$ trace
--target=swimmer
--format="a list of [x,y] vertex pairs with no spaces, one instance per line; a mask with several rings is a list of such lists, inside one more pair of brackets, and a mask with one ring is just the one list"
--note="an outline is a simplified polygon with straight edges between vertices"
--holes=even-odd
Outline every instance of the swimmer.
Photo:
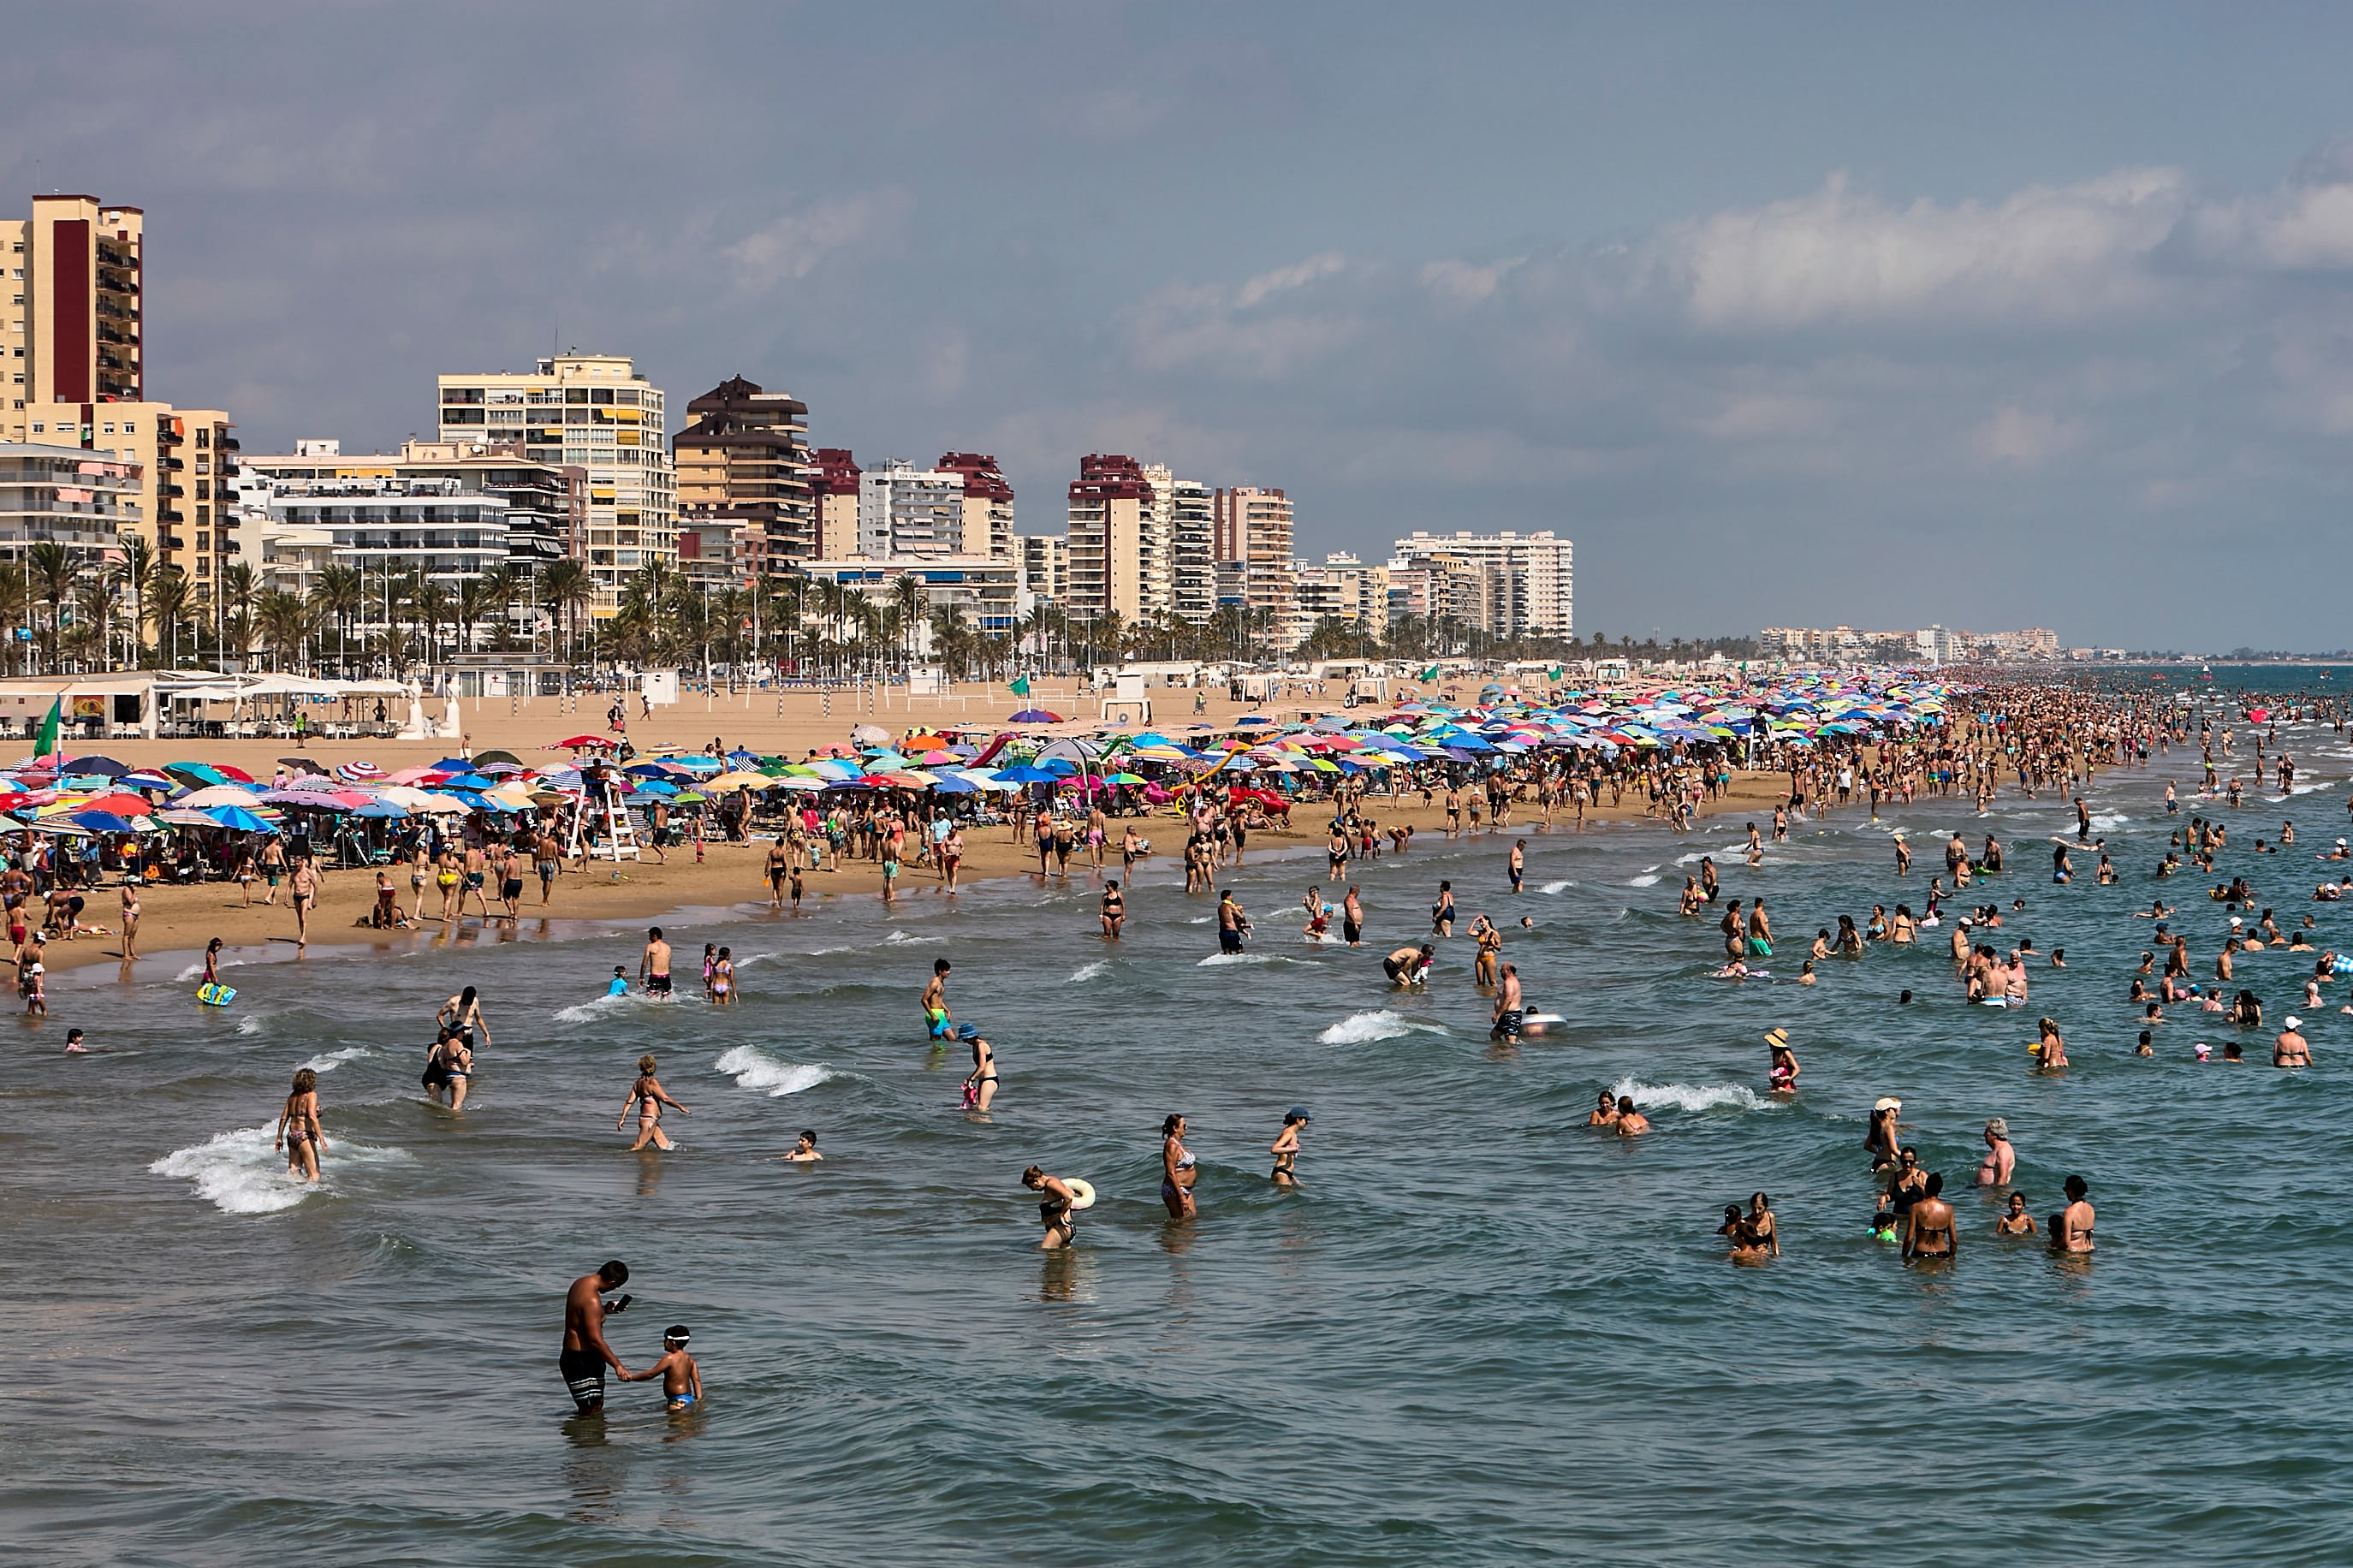
[[1235,899],[1231,889],[1220,889],[1216,916],[1221,953],[1235,954],[1242,952],[1245,939],[1250,931],[1250,923],[1245,911]]
[[1364,914],[1358,885],[1352,881],[1346,890],[1342,908],[1343,939],[1351,949],[1361,945]]
[[438,1103],[444,1091],[448,1095],[448,1107],[454,1111],[461,1110],[470,1087],[473,1058],[461,1033],[445,1026],[436,1044],[430,1048],[421,1082],[433,1100]]
[[731,947],[722,945],[717,952],[707,984],[710,999],[713,1005],[733,1005],[736,999],[736,989]]
[[1484,913],[1474,917],[1468,931],[1477,945],[1474,965],[1474,986],[1484,989],[1496,984],[1503,945],[1502,933]]
[[691,1114],[689,1109],[668,1095],[656,1079],[657,1058],[648,1053],[638,1059],[638,1077],[632,1085],[615,1127],[620,1131],[633,1104],[638,1109],[639,1127],[637,1140],[631,1146],[631,1152],[641,1150],[649,1142],[667,1152],[675,1146],[659,1125],[662,1107],[676,1109],[681,1114]]
[[2068,1202],[2065,1207],[2052,1218],[2050,1228],[2050,1243],[2053,1250],[2073,1253],[2089,1253],[2094,1250],[2094,1233],[2096,1211],[2087,1198],[2087,1184],[2079,1174],[2071,1174],[2065,1180],[2063,1187]]
[[643,994],[652,997],[667,997],[671,994],[672,986],[670,970],[671,952],[660,927],[649,928],[648,939],[642,952],[638,977]]
[[1618,1120],[1617,1102],[1609,1089],[1605,1088],[1599,1091],[1597,1108],[1589,1113],[1588,1125],[1591,1127],[1606,1127],[1614,1126]]
[[478,998],[477,987],[470,984],[446,1000],[437,1013],[437,1026],[446,1034],[456,1034],[469,1049],[474,1045],[474,1032],[480,1030],[481,1044],[486,1047],[492,1043]]
[[2036,1234],[2039,1228],[2036,1221],[2027,1211],[2027,1196],[2022,1191],[2013,1190],[2009,1195],[2007,1213],[1997,1218],[1994,1226],[1995,1235],[2002,1237],[2030,1236]]
[[1395,988],[1409,989],[1425,985],[1434,960],[1434,944],[1425,941],[1418,948],[1408,946],[1395,950],[1383,960],[1384,970]]
[[1983,1186],[2004,1186],[2010,1183],[2015,1166],[2015,1151],[2010,1141],[2006,1120],[1997,1117],[1987,1120],[1982,1134],[1989,1151],[1977,1173],[1976,1184]]
[[998,1077],[993,1047],[974,1024],[957,1025],[956,1037],[971,1046],[975,1066],[964,1079],[965,1108],[982,1114],[988,1110],[997,1090]]
[[1525,1015],[1522,984],[1518,977],[1515,965],[1507,963],[1501,965],[1501,979],[1491,1021],[1491,1038],[1500,1039],[1507,1046],[1516,1046],[1522,1036]]
[[943,958],[935,961],[933,974],[923,994],[922,1004],[928,1038],[944,1041],[951,1036],[951,1014],[945,1000],[945,987],[952,967],[949,960]]
[[289,1171],[307,1182],[321,1180],[320,1156],[324,1147],[317,1092],[317,1072],[306,1067],[293,1074],[291,1089],[281,1112],[272,1149],[283,1149],[287,1155]]
[[1942,1186],[1941,1173],[1929,1173],[1923,1183],[1919,1198],[1911,1206],[1903,1255],[1905,1258],[1952,1258],[1957,1254],[1957,1237],[1953,1206],[1940,1196]]
[[2272,1064],[2276,1068],[2304,1068],[2311,1065],[2310,1047],[2307,1040],[2300,1033],[2301,1019],[2292,1016],[2284,1019],[2284,1027],[2275,1039]]
[[2068,1066],[2063,1039],[2054,1020],[2045,1016],[2038,1022],[2041,1037],[2036,1046],[2030,1048],[2040,1058],[2039,1071],[2049,1072],[2064,1070]]
[[1297,1187],[1296,1161],[1300,1152],[1300,1132],[1313,1119],[1303,1107],[1293,1107],[1285,1115],[1282,1128],[1269,1149],[1274,1159],[1271,1180],[1278,1186]]
[[1769,1053],[1768,1072],[1768,1091],[1775,1093],[1795,1093],[1796,1080],[1802,1068],[1788,1046],[1786,1031],[1777,1026],[1765,1035]]
[[1760,1191],[1753,1193],[1749,1201],[1749,1210],[1745,1219],[1749,1235],[1754,1244],[1764,1248],[1773,1257],[1779,1257],[1777,1223],[1769,1205],[1768,1195]]
[[1034,1163],[1022,1173],[1023,1186],[1044,1194],[1039,1211],[1046,1233],[1040,1244],[1041,1250],[1056,1250],[1069,1247],[1074,1239],[1075,1225],[1073,1215],[1076,1193],[1063,1179],[1049,1174]]
[[1198,1179],[1197,1161],[1183,1142],[1187,1125],[1185,1116],[1173,1113],[1165,1118],[1162,1131],[1163,1178],[1159,1193],[1171,1220],[1183,1221],[1196,1218],[1198,1211],[1194,1189]]
[[616,965],[607,993],[608,996],[628,995],[630,988],[625,967],[620,965]]
[[818,1137],[813,1130],[806,1130],[800,1133],[793,1150],[780,1158],[786,1162],[804,1164],[822,1161],[824,1157],[818,1148]]
[[1637,1108],[1630,1096],[1620,1096],[1618,1102],[1617,1130],[1621,1136],[1636,1136],[1651,1131],[1651,1122]]
[[702,1397],[698,1364],[686,1350],[691,1332],[685,1324],[674,1324],[664,1331],[664,1354],[647,1369],[635,1374],[623,1370],[619,1374],[622,1381],[650,1381],[658,1377],[662,1380],[667,1412],[673,1415],[686,1412]]
[[558,1368],[581,1415],[600,1412],[604,1400],[605,1367],[609,1366],[626,1381],[631,1374],[604,1338],[603,1319],[625,1311],[632,1298],[626,1295],[607,1303],[602,1293],[625,1284],[630,1276],[628,1267],[618,1259],[607,1262],[595,1273],[578,1278],[568,1288]]
[[84,1032],[81,1028],[77,1027],[69,1029],[64,1050],[69,1054],[84,1053],[87,1047],[83,1045]]

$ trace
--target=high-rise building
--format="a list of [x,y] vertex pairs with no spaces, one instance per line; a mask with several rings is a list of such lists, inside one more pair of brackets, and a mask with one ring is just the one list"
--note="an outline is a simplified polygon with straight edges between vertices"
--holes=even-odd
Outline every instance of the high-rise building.
[[1066,598],[1066,540],[1054,535],[1015,535],[1012,552],[1021,565],[1023,589],[1034,605],[1040,601],[1060,606]]
[[142,538],[156,551],[158,563],[187,573],[200,602],[212,603],[212,585],[229,558],[238,554],[235,484],[238,472],[234,426],[223,410],[177,409],[170,404],[141,402],[28,404],[22,413],[27,440],[77,447],[142,468],[141,499],[125,506],[122,532]]
[[281,486],[308,485],[322,494],[336,485],[364,488],[380,482],[456,481],[459,494],[489,496],[504,502],[501,528],[508,553],[502,564],[518,573],[534,571],[573,552],[570,544],[586,531],[586,470],[553,466],[525,457],[522,447],[511,442],[407,440],[396,455],[345,455],[335,438],[298,439],[292,455],[248,455],[241,459],[247,502],[266,508]]
[[1177,617],[1197,625],[1207,622],[1217,610],[1219,598],[1214,541],[1214,489],[1196,480],[1173,479],[1161,493],[1166,512],[1170,562],[1170,611]]
[[182,409],[146,398],[143,352],[143,214],[136,207],[106,205],[87,195],[35,195],[28,219],[0,222],[0,257],[7,266],[10,304],[0,319],[0,356],[9,374],[0,438],[76,447],[139,468],[140,493],[122,501],[115,514],[124,534],[144,537],[162,561],[188,574],[200,600],[210,604],[219,570],[237,553],[235,511],[221,506],[223,480],[236,478],[234,425],[223,410]]
[[963,520],[962,539],[967,552],[999,560],[1013,559],[1015,492],[992,455],[961,452],[944,453],[935,468],[963,476]]
[[32,405],[144,401],[142,248],[144,215],[136,207],[105,205],[88,195],[35,195],[29,220],[0,223],[0,240],[5,238],[12,300],[5,337],[12,376],[10,413]]
[[620,587],[650,563],[676,565],[676,501],[662,390],[652,387],[628,356],[571,353],[539,359],[534,372],[439,375],[441,439],[522,440],[527,456],[549,464],[581,467],[587,471],[586,564],[597,589],[591,614],[606,617],[616,612]]
[[[329,564],[357,569],[362,585],[361,603],[336,631],[344,637],[373,636],[408,616],[395,584],[414,573],[454,596],[460,585],[506,563],[509,557],[507,500],[486,491],[467,489],[462,478],[404,475],[396,471],[322,479],[272,478],[268,486],[268,521],[259,529],[259,563],[265,584],[305,595]],[[459,629],[458,647],[478,649],[492,617],[487,613],[471,626]]]
[[728,574],[781,571],[818,552],[809,488],[805,403],[735,376],[691,401],[686,408],[691,421],[671,442],[681,564],[691,574],[705,574],[714,562],[708,546],[721,538],[736,542]]
[[877,561],[949,556],[990,557],[985,536],[978,542],[965,540],[964,475],[940,469],[920,469],[905,459],[893,458],[881,468],[865,469],[859,480],[857,555]]
[[138,502],[141,477],[135,465],[97,457],[77,446],[0,442],[0,563],[20,563],[30,545],[49,541],[64,545],[78,565],[99,566],[128,525],[125,509]]
[[1132,626],[1158,609],[1153,595],[1165,580],[1156,492],[1142,464],[1124,455],[1090,454],[1082,460],[1080,477],[1069,486],[1065,609],[1075,620],[1093,621],[1113,613]]
[[1277,645],[1288,650],[1305,641],[1321,621],[1333,620],[1368,631],[1374,637],[1386,637],[1389,614],[1390,575],[1386,564],[1366,564],[1351,552],[1328,553],[1321,563],[1296,562],[1293,574],[1296,596],[1293,612],[1277,625]]
[[1292,613],[1294,597],[1293,573],[1293,514],[1292,505],[1283,489],[1250,487],[1217,489],[1212,497],[1214,560],[1239,568],[1226,578],[1230,588],[1238,578],[1240,603],[1251,613],[1271,616],[1277,624]]
[[808,475],[816,542],[814,559],[839,562],[857,553],[860,471],[849,448],[817,448],[811,455]]
[[[1574,634],[1572,542],[1547,530],[1522,535],[1510,531],[1493,534],[1417,532],[1396,542],[1391,575],[1440,563],[1455,577],[1468,572],[1476,581],[1477,628],[1493,637],[1541,636],[1565,637]],[[1446,614],[1470,623],[1458,589]]]

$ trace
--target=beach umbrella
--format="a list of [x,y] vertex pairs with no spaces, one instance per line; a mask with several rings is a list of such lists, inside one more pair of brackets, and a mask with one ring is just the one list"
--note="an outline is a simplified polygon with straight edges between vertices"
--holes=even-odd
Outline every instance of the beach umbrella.
[[195,809],[206,809],[223,805],[249,806],[258,799],[257,793],[239,785],[226,784],[215,784],[195,790],[181,798],[175,805]]
[[724,770],[725,764],[722,759],[705,754],[689,754],[676,757],[675,764],[693,773],[717,773]]
[[745,769],[756,768],[765,762],[772,762],[776,759],[764,757],[740,747],[727,752],[726,760],[737,768]]
[[177,826],[217,828],[221,824],[203,811],[185,808],[174,808],[159,814],[162,822]]
[[144,816],[152,809],[150,803],[141,795],[117,792],[98,796],[86,803],[82,809],[90,811],[106,812],[126,816]]
[[554,750],[609,749],[617,745],[617,738],[594,735],[580,735],[553,743],[542,749]]
[[323,764],[315,759],[306,756],[295,756],[277,758],[279,764],[295,769],[299,773],[311,774],[323,773],[328,771]]
[[821,791],[829,786],[824,779],[812,776],[792,776],[775,780],[776,787],[794,791]]
[[711,790],[726,791],[741,788],[761,790],[773,786],[774,780],[764,773],[738,770],[718,775],[698,787]]
[[220,826],[237,831],[276,834],[279,830],[275,826],[246,807],[235,805],[225,805],[210,808],[206,814]]
[[959,795],[977,792],[983,787],[982,784],[950,773],[940,775],[932,787],[936,793],[944,795]]
[[139,770],[123,775],[115,782],[127,788],[168,791],[179,789],[180,785],[159,772],[152,770]]
[[858,725],[850,731],[850,740],[856,746],[888,746],[892,739],[890,733],[880,726],[869,723]]
[[480,753],[474,760],[478,768],[486,763],[506,763],[519,768],[524,766],[520,757],[511,751],[497,749]]
[[1043,782],[1052,782],[1061,774],[1024,763],[1019,763],[1008,767],[997,770],[996,776],[997,782],[1019,785]]
[[1129,785],[1141,784],[1146,782],[1143,777],[1134,773],[1124,771],[1106,776],[1105,782],[1118,785]]
[[140,823],[132,821],[118,814],[105,811],[86,810],[74,813],[70,820],[95,832],[109,834],[125,834],[154,830]]
[[336,775],[347,781],[357,782],[378,780],[385,776],[384,770],[373,763],[363,761],[343,763],[334,769]]
[[1061,716],[1050,710],[1033,708],[1018,710],[1009,716],[1008,722],[1017,723],[1060,723],[1066,721]]
[[100,755],[92,754],[75,758],[63,765],[73,773],[118,779],[133,771],[129,765],[113,759]]
[[353,809],[353,816],[368,818],[405,819],[409,814],[401,807],[388,801],[374,798]]
[[166,763],[163,770],[166,774],[192,788],[199,789],[229,782],[227,773],[207,763],[190,762]]
[[473,764],[470,759],[454,758],[446,758],[429,765],[435,770],[455,774],[470,773],[472,770]]

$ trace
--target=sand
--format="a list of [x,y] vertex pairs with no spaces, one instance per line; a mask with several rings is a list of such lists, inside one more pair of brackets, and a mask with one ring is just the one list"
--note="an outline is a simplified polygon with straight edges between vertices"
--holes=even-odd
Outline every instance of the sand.
[[[628,732],[640,749],[671,743],[700,749],[712,741],[795,759],[868,721],[899,735],[912,725],[992,727],[1018,708],[1043,708],[1071,719],[1095,715],[1069,684],[1038,683],[1027,699],[967,684],[945,698],[918,698],[911,714],[904,693],[808,692],[693,695],[643,718],[633,698]],[[749,845],[707,844],[700,865],[691,844],[670,847],[666,863],[591,861],[582,875],[566,868],[543,906],[536,877],[528,879],[517,935],[553,935],[553,921],[649,918],[689,908],[709,914],[732,906],[765,907],[765,838]],[[142,888],[138,952],[142,960],[198,951],[216,934],[231,947],[269,944],[292,952],[296,927],[284,886],[273,908],[259,883],[248,906],[232,882]],[[187,760],[232,764],[266,781],[279,758],[300,755],[327,765],[364,759],[390,773],[454,755],[459,742],[315,740],[298,749],[290,740],[113,741],[85,748],[68,742],[69,756],[91,750],[137,767]],[[474,752],[511,750],[527,764],[563,762],[568,753],[543,749],[570,735],[604,732],[608,697],[587,695],[575,700],[462,700],[461,720]],[[375,931],[364,923],[375,900],[373,870],[330,871],[309,931],[311,952],[372,943],[390,952],[413,946],[417,931]],[[1038,873],[1035,852],[1015,842],[1009,826],[970,831],[961,880]],[[1198,722],[1223,727],[1252,710],[1287,721],[1319,710],[1293,700],[1260,710],[1214,696],[1205,714],[1194,713],[1189,691],[1155,704],[1155,726],[1174,735]],[[880,897],[879,865],[852,859],[840,870],[807,873],[804,911],[818,912],[838,897]],[[1703,804],[1703,812],[1768,812],[1786,788],[1778,773],[1736,773],[1730,797]],[[122,960],[122,941],[112,932],[50,942],[44,961],[51,971]],[[1411,825],[1418,835],[1443,833],[1442,800],[1426,808],[1417,794],[1398,801],[1373,796],[1370,812],[1380,824]],[[1291,830],[1252,834],[1251,849],[1322,845],[1321,814],[1303,809]],[[1161,867],[1172,867],[1184,840],[1180,820],[1163,814],[1143,826]],[[898,884],[901,902],[944,897],[931,868],[908,864]],[[1530,807],[1522,805],[1508,834],[1489,832],[1500,860],[1511,837],[1545,836]],[[85,922],[119,928],[118,897],[110,885],[91,899]],[[1641,820],[1644,810],[1630,794],[1622,806],[1588,814],[1591,822]],[[443,936],[438,889],[427,885],[422,931]],[[510,928],[469,911],[460,926],[495,936]],[[404,867],[392,868],[403,912],[416,906]],[[1557,814],[1552,835],[1576,832],[1573,812]],[[1092,870],[1074,857],[1073,879]]]

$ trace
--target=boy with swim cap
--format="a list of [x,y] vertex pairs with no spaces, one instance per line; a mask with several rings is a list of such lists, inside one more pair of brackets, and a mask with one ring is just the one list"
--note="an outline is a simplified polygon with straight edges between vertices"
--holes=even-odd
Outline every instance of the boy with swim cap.
[[661,1377],[668,1413],[684,1413],[702,1396],[697,1363],[685,1349],[691,1336],[688,1326],[675,1323],[664,1331],[664,1354],[648,1369],[635,1373],[621,1372],[621,1381],[648,1381]]

